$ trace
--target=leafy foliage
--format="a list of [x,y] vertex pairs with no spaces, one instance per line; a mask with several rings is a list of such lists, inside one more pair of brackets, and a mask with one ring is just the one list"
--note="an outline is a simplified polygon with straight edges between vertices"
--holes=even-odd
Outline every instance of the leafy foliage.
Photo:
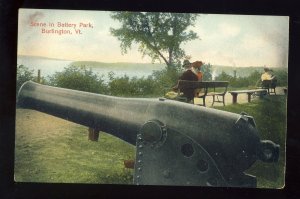
[[237,87],[235,86],[239,85],[243,87],[248,86],[248,82],[249,83],[246,78],[241,77],[237,78],[232,76],[228,74],[223,71],[222,72],[219,76],[216,77],[217,82],[218,81],[229,81],[229,85],[233,87]]
[[73,89],[78,90],[85,91],[89,92],[106,94],[107,92],[107,87],[105,84],[103,79],[95,74],[93,72],[91,69],[87,69],[85,66],[77,67],[73,66],[69,66],[64,69],[64,71],[60,72],[56,72],[54,75],[49,77],[49,84],[53,86],[57,86],[65,88]]
[[[134,77],[130,78],[129,76],[125,75],[121,77],[116,77],[113,71],[108,74],[109,81],[105,82],[103,76],[99,77],[93,73],[92,69],[88,69],[84,66],[78,67],[72,66],[66,67],[64,71],[55,73],[53,76],[49,77],[49,85],[72,89],[117,96],[130,97],[157,97],[162,96],[172,88],[176,84],[179,77],[183,73],[182,68],[180,68],[178,64],[177,67],[164,69],[159,71],[155,71],[147,77]],[[243,77],[235,77],[223,72],[214,79],[217,81],[229,81],[229,87],[239,88],[243,87],[254,88],[260,85],[260,79],[261,73],[255,70],[249,76]],[[287,70],[277,70],[273,72],[278,77],[278,86],[287,86]],[[204,75],[203,81],[212,81],[212,66],[209,64],[205,64],[201,69]],[[29,79],[35,79],[30,71],[26,71],[22,77],[25,76]]]
[[275,69],[274,72],[273,72],[277,79],[277,85],[280,86],[287,86],[288,78],[288,71],[283,69]]
[[201,67],[201,70],[203,74],[203,81],[211,81],[212,79],[212,66],[209,62],[208,64],[206,64]]
[[134,12],[115,12],[110,16],[114,19],[119,21],[123,24],[120,28],[116,29],[111,28],[111,32],[113,36],[117,37],[120,42],[121,40],[121,47],[122,53],[127,53],[127,50],[130,49],[133,43],[139,43],[139,50],[144,57],[146,55],[151,57],[153,62],[161,59],[166,63],[169,68],[174,66],[176,63],[180,63],[180,60],[185,56],[185,52],[180,46],[180,44],[184,43],[197,38],[198,37],[196,33],[192,31],[187,31],[188,26],[193,26],[197,16],[196,14],[182,13],[156,13]]
[[153,80],[153,84],[155,85],[154,92],[156,96],[161,96],[165,95],[165,93],[171,90],[171,88],[177,84],[177,81],[182,71],[179,69],[173,68],[175,69],[165,69],[160,71],[156,71],[151,75]]
[[126,75],[119,77],[115,77],[114,72],[110,72],[108,75],[109,80],[106,84],[102,78],[93,73],[92,69],[88,69],[84,66],[80,67],[70,66],[65,68],[63,72],[57,72],[52,76],[49,77],[49,85],[54,86],[84,91],[98,93],[106,94],[115,96],[132,97],[155,97],[164,95],[165,88],[170,88],[175,85],[181,71],[179,71],[176,69],[164,69],[160,71],[156,71],[151,75],[147,77],[140,77],[142,78],[134,77],[130,78]]
[[16,89],[17,93],[18,91],[24,82],[25,83],[26,81],[33,80],[34,80],[34,70],[31,70],[27,67],[23,65],[19,65],[18,67],[17,65],[17,78]]
[[148,78],[143,78],[145,77],[139,78],[135,77],[131,78],[125,75],[122,77],[116,77],[115,78],[113,74],[110,74],[110,82],[108,83],[110,94],[114,96],[119,96],[130,97],[128,96],[143,97],[153,95],[154,89],[153,79],[152,79],[150,75]]
[[[221,81],[229,81],[229,85],[232,87],[237,87],[235,88],[242,87],[255,87],[260,86],[261,80],[260,82],[261,74],[261,73],[256,70],[249,75],[250,76],[244,77],[235,77],[228,74],[223,71],[222,72],[221,74],[216,77],[216,80]],[[274,74],[277,78],[278,82],[277,86],[286,86],[287,84],[287,71],[283,70],[276,70],[275,69]]]

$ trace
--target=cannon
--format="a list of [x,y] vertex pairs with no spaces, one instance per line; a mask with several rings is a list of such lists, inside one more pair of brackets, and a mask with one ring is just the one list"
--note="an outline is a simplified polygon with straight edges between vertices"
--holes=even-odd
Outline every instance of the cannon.
[[155,99],[143,98],[131,98],[117,97],[43,85],[29,81],[24,83],[18,92],[17,107],[33,109],[86,126],[106,132],[136,146],[136,156],[134,170],[133,183],[137,185],[207,186],[226,187],[256,187],[257,182],[256,177],[245,173],[257,160],[268,162],[277,162],[279,158],[279,152],[280,146],[269,140],[261,140],[253,118],[245,113],[237,114],[162,98]]

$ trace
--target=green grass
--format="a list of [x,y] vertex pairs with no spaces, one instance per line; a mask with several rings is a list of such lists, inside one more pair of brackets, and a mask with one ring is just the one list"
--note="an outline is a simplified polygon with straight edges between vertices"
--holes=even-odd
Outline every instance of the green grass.
[[[89,141],[87,128],[70,122],[61,121],[57,118],[54,119],[53,128],[47,129],[42,128],[38,124],[43,122],[43,120],[48,120],[53,121],[53,117],[35,111],[25,110],[17,110],[17,117],[26,114],[35,120],[17,120],[17,125],[15,155],[15,181],[20,182],[40,182],[63,183],[91,183],[114,184],[131,184],[133,179],[133,170],[124,168],[123,161],[127,159],[134,159],[135,153],[135,147],[115,137],[100,131],[99,141],[95,142]],[[27,128],[23,125],[30,125],[31,121],[37,125]]]
[[236,113],[246,112],[249,115],[253,116],[255,120],[261,139],[268,139],[280,145],[280,155],[278,163],[266,163],[258,161],[246,172],[257,177],[258,183],[258,187],[265,188],[283,188],[285,179],[285,161],[286,127],[286,96],[268,96],[262,100],[255,100],[250,103],[242,104],[230,105],[223,107],[214,107],[217,109],[223,110]]
[[[93,142],[88,140],[88,133],[86,127],[79,125],[45,114],[36,111],[23,109],[17,109],[16,126],[15,165],[15,180],[19,182],[41,182],[64,183],[85,183],[118,184],[132,184],[133,170],[125,168],[123,164],[124,159],[135,159],[135,147],[111,135],[101,132],[98,142]],[[254,117],[259,131],[261,139],[269,139],[281,145],[280,158],[278,163],[265,163],[258,161],[246,172],[257,177],[259,188],[280,188],[284,186],[285,159],[286,113],[286,96],[270,96],[262,100],[254,100],[250,103],[214,107],[214,108],[231,112],[238,113],[245,112]]]

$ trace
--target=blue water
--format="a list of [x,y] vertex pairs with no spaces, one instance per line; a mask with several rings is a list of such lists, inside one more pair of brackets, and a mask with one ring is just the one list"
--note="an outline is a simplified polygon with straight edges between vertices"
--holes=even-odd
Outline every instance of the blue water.
[[[37,75],[39,69],[41,72],[41,76],[47,79],[51,76],[57,72],[61,72],[67,67],[71,65],[72,61],[58,60],[43,58],[36,57],[22,56],[18,56],[17,63],[17,65],[23,65],[34,71],[34,74]],[[121,77],[125,75],[126,75],[131,78],[132,77],[136,76],[137,77],[146,77],[149,75],[151,75],[154,69],[150,67],[140,67],[142,68],[138,69],[135,67],[123,69],[121,67],[117,69],[116,68],[102,67],[98,67],[96,68],[92,68],[92,71],[99,76],[102,76],[104,80],[108,81],[108,73],[112,71],[115,75],[113,76],[117,77]]]
[[37,74],[37,70],[41,70],[41,76],[47,77],[48,76],[52,75],[56,72],[60,72],[64,70],[65,67],[69,66],[72,61],[55,60],[39,58],[23,57],[19,57],[18,55],[17,64],[18,65],[23,65],[27,67],[31,70],[34,70],[34,73]]

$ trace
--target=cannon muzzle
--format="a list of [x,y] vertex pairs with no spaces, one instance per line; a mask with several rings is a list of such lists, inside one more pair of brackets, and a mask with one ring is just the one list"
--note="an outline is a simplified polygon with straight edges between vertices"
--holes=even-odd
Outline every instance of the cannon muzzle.
[[267,140],[260,140],[258,131],[253,117],[243,113],[237,114],[165,99],[128,98],[116,97],[79,91],[42,85],[32,82],[25,82],[18,94],[17,105],[23,108],[29,108],[55,116],[89,127],[104,131],[136,146],[136,154],[134,178],[134,184],[157,185],[185,185],[218,186],[256,187],[256,177],[243,173],[257,160],[268,162],[277,162],[279,157],[279,145]]

